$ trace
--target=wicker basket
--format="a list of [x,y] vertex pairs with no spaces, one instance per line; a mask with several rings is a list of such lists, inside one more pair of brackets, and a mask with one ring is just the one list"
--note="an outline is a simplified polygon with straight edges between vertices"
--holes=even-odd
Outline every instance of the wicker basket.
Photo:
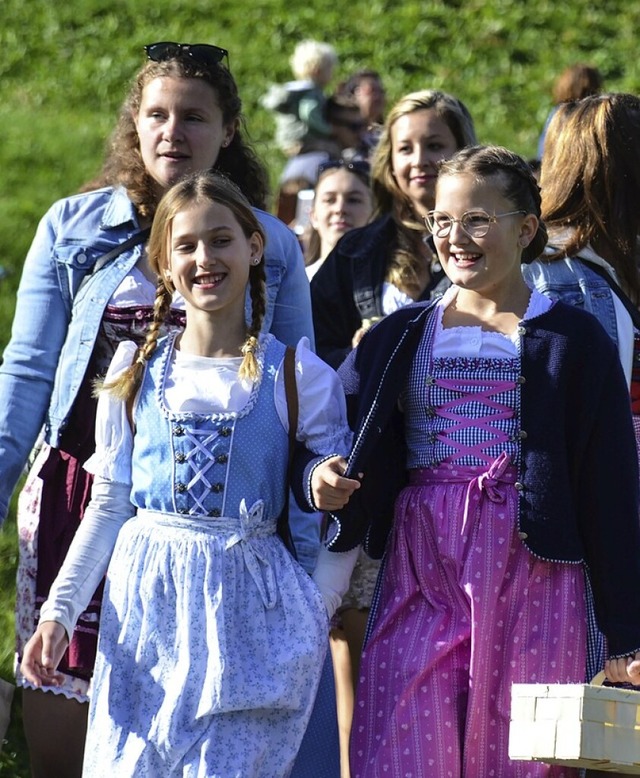
[[548,685],[540,684],[513,684],[512,689],[511,719],[509,738],[509,757],[513,760],[541,761],[546,763],[628,774],[640,775],[640,691],[589,684]]

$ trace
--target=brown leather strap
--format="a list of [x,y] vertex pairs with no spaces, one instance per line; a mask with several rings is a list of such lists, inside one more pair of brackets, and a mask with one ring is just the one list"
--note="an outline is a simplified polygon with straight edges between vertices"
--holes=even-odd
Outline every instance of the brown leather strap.
[[289,464],[291,464],[294,449],[296,442],[296,436],[298,420],[299,402],[295,373],[295,349],[289,345],[286,349],[284,360],[284,376],[285,392],[288,412],[289,434]]
[[284,508],[278,519],[277,526],[278,533],[285,544],[294,557],[297,557],[289,524],[289,496],[293,456],[296,444],[296,435],[298,422],[299,402],[295,373],[295,348],[288,346],[285,352],[283,369],[284,373],[284,382],[287,405],[289,432],[289,441],[287,479]]

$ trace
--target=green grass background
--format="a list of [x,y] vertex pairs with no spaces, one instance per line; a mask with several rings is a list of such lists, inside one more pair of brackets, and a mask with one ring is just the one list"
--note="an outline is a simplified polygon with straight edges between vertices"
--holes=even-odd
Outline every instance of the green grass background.
[[[99,170],[104,146],[131,78],[143,60],[142,45],[159,40],[215,43],[230,49],[230,66],[239,84],[251,140],[269,165],[274,182],[283,160],[272,144],[273,120],[257,103],[270,82],[290,80],[289,57],[297,41],[311,37],[333,43],[341,58],[335,81],[364,66],[381,71],[391,103],[410,90],[439,87],[460,97],[472,111],[481,142],[505,144],[526,157],[534,156],[538,134],[550,107],[553,80],[564,67],[581,60],[601,69],[608,90],[640,93],[637,35],[640,24],[640,3],[623,0],[568,0],[562,3],[552,0],[434,0],[354,0],[345,3],[332,0],[75,0],[2,0],[0,37],[0,265],[6,274],[0,276],[0,350],[8,341],[22,262],[40,216],[55,199],[72,193]],[[17,545],[13,511],[0,533],[0,677],[12,677],[14,583]],[[0,777],[28,776],[17,699],[12,724],[0,758]]]

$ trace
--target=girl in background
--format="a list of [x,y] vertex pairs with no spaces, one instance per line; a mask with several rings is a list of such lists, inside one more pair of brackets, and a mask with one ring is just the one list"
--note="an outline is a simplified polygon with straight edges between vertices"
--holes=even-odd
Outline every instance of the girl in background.
[[[85,466],[95,475],[92,500],[42,612],[38,630],[26,648],[21,669],[32,684],[55,684],[61,679],[56,669],[79,615],[108,567],[84,767],[86,776],[109,773],[121,776],[244,775],[288,776],[312,710],[326,649],[327,622],[346,587],[355,555],[321,551],[314,582],[291,556],[275,531],[285,498],[288,454],[288,418],[282,366],[286,346],[261,330],[265,308],[264,233],[248,202],[227,178],[199,172],[168,191],[158,207],[149,242],[149,262],[158,279],[153,322],[141,348],[126,340],[117,349],[98,406],[95,453]],[[336,375],[310,351],[304,338],[296,349],[296,378],[300,409],[296,438],[321,460],[310,483],[316,509],[338,509],[359,482],[341,478],[351,437],[345,418],[344,399]],[[176,290],[186,302],[185,332],[158,338]],[[247,286],[252,304],[250,325],[244,317]]]
[[542,196],[542,213],[549,232],[549,245],[544,255],[523,269],[527,282],[551,296],[582,307],[596,316],[617,346],[627,378],[631,379],[634,329],[630,314],[622,302],[623,297],[635,308],[640,304],[640,251],[638,240],[640,233],[640,214],[635,204],[640,196],[640,98],[627,94],[604,94],[560,106],[549,128],[554,141],[546,148],[541,172]]
[[368,163],[356,160],[352,161],[337,159],[322,163],[318,169],[318,178],[314,191],[314,198],[310,213],[310,228],[308,232],[305,259],[307,277],[311,280],[340,238],[352,229],[364,226],[370,219],[372,212],[372,198],[369,179],[370,171]]

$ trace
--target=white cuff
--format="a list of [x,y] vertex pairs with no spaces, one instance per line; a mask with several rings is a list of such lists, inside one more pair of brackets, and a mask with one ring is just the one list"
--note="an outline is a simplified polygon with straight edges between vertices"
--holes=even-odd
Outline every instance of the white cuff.
[[352,572],[359,555],[359,546],[346,552],[333,552],[321,545],[315,570],[312,577],[321,592],[329,619],[333,616],[340,604],[344,595],[348,590]]

